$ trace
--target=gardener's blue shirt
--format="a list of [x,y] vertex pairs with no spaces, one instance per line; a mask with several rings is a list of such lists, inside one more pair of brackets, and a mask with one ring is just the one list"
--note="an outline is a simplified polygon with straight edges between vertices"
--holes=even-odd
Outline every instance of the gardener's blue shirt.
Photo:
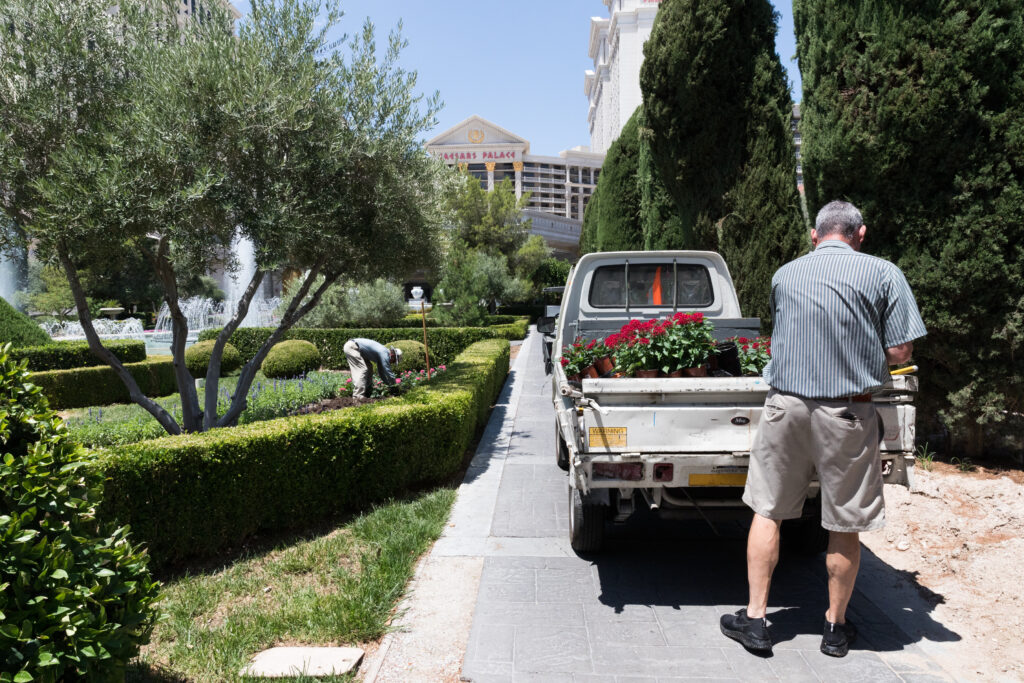
[[913,295],[902,271],[889,261],[858,252],[844,242],[833,239],[820,242],[814,251],[783,266],[773,275],[770,300],[774,321],[771,347],[772,357],[763,373],[767,383],[775,389],[808,398],[832,399],[867,393],[880,387],[890,379],[885,350],[925,336],[926,330]]
[[363,338],[355,338],[351,340],[358,346],[360,354],[367,362],[376,363],[380,377],[387,385],[392,385],[396,384],[394,375],[390,367],[390,354],[388,348],[378,342],[371,339]]

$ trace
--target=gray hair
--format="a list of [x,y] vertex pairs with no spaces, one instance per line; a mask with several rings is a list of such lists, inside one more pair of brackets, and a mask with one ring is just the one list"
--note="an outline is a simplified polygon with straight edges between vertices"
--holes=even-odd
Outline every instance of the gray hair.
[[860,212],[852,203],[836,200],[827,204],[818,212],[815,223],[815,229],[819,238],[836,234],[841,237],[848,240],[853,238],[858,228],[865,223]]

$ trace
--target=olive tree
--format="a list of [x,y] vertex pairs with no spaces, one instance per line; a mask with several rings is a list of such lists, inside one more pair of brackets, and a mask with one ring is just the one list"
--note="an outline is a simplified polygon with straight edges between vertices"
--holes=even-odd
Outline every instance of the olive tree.
[[[0,133],[0,169],[24,168],[0,182],[3,208],[16,222],[23,239],[65,270],[91,350],[114,368],[136,402],[145,407],[171,434],[232,425],[245,408],[248,389],[267,352],[339,278],[396,277],[433,255],[440,215],[436,198],[443,175],[417,142],[434,124],[437,96],[425,101],[414,94],[417,76],[398,67],[403,39],[393,33],[383,54],[377,54],[373,25],[367,22],[344,54],[327,38],[342,18],[336,0],[256,0],[236,36],[226,14],[211,6],[202,21],[177,22],[171,5],[123,1],[115,18],[102,1],[14,0],[6,11],[13,25],[26,27],[3,37],[0,67],[4,84]],[[88,310],[76,260],[116,259],[128,250],[144,254],[157,275],[172,317],[172,355],[182,401],[182,423],[144,395],[121,363],[101,345]],[[238,270],[230,245],[241,236],[253,242],[257,266],[214,344],[202,403],[183,359],[189,324],[178,303],[183,282],[218,265],[230,272]],[[217,392],[223,346],[242,322],[267,272],[286,266],[305,273],[277,328],[244,367],[228,410],[218,415]]]

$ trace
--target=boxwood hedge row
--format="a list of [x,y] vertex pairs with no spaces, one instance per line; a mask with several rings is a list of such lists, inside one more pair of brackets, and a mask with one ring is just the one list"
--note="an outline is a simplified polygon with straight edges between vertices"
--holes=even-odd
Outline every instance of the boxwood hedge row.
[[[110,366],[101,366],[37,372],[31,373],[31,381],[41,387],[43,393],[49,400],[51,407],[58,410],[130,402],[128,390]],[[171,356],[155,356],[141,362],[124,364],[139,384],[141,390],[149,397],[163,396],[177,392],[177,387],[173,370],[173,362]]]
[[[86,341],[56,341],[43,345],[12,348],[9,355],[14,360],[28,359],[28,369],[33,372],[105,365],[105,363],[91,352]],[[102,345],[114,353],[116,357],[124,363],[143,362],[147,358],[145,342],[140,340],[105,340]]]
[[[313,343],[321,353],[324,368],[339,370],[348,369],[343,347],[349,339],[359,337],[373,339],[385,345],[395,341],[409,339],[417,341],[422,340],[422,332],[407,328],[294,328],[285,333],[284,339],[300,339]],[[522,339],[526,334],[528,323],[527,318],[520,318],[515,323],[478,328],[470,327],[434,327],[427,330],[431,365],[448,364],[463,349],[473,343],[486,339]],[[245,360],[251,359],[272,332],[272,328],[239,328],[229,339]],[[199,336],[200,341],[215,338],[220,329],[202,331]]]
[[505,340],[486,340],[471,345],[449,364],[448,372],[400,397],[375,404],[313,415],[295,416],[191,435],[158,439],[102,451],[93,465],[101,469],[106,486],[99,516],[131,525],[133,537],[146,543],[155,562],[164,565],[213,554],[238,545],[255,533],[300,528],[344,511],[392,496],[409,488],[442,482],[458,470],[463,454],[505,381],[509,365],[509,346]]

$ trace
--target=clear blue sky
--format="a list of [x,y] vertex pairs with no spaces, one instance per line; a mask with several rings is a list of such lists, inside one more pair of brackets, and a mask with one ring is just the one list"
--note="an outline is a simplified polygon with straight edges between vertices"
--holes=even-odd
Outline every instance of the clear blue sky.
[[[439,91],[445,105],[439,116],[439,126],[428,137],[445,130],[475,113],[531,141],[531,153],[552,155],[574,146],[590,144],[586,118],[588,103],[583,93],[584,71],[593,66],[587,55],[590,16],[606,16],[607,9],[600,0],[520,0],[514,3],[491,0],[343,0],[342,31],[350,35],[358,31],[367,16],[377,25],[379,47],[386,45],[386,34],[402,19],[403,33],[409,43],[401,61],[405,68],[418,71],[421,92]],[[777,48],[798,102],[800,82],[795,60],[791,0],[772,0],[781,16]],[[249,11],[249,0],[231,0],[244,15]]]

